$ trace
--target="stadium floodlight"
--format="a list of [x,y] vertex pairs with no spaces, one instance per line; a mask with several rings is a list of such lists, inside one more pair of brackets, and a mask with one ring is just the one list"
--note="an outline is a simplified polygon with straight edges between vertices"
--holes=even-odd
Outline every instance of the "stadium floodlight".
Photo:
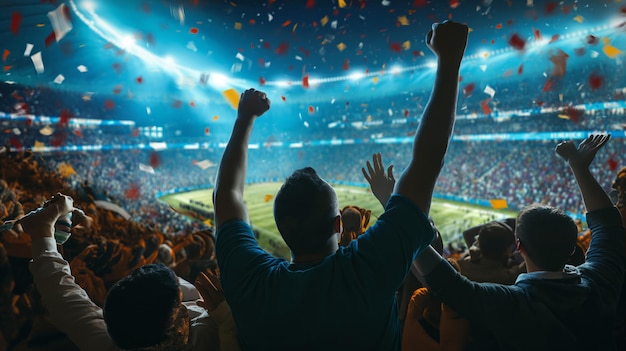
[[223,74],[214,72],[210,74],[208,82],[212,85],[216,87],[224,87],[228,85],[229,79],[228,77]]
[[135,40],[132,35],[125,35],[121,40],[121,47],[122,49],[126,49],[135,44]]
[[91,1],[86,1],[82,3],[82,6],[87,12],[92,13],[95,11],[95,4]]
[[433,60],[431,60],[426,63],[426,65],[427,67],[433,69],[437,67],[437,62]]
[[175,63],[175,61],[173,57],[169,56],[165,56],[163,59],[165,63],[167,63],[169,65],[174,65]]
[[359,71],[351,73],[349,76],[348,76],[350,80],[356,81],[361,79],[361,78],[365,77],[365,74],[362,72],[357,72]]
[[394,75],[398,75],[402,70],[402,68],[400,66],[396,65],[397,66],[392,66],[390,69],[390,73]]

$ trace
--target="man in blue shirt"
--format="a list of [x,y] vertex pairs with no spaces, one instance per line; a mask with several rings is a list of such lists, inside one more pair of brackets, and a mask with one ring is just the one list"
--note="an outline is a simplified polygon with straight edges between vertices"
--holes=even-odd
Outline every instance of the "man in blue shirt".
[[608,196],[590,172],[589,167],[597,152],[609,139],[609,135],[591,135],[577,147],[571,142],[560,143],[555,150],[569,165],[580,189],[587,211],[587,220],[593,235],[584,263],[576,267],[565,264],[575,248],[578,230],[573,220],[561,210],[543,205],[530,205],[518,213],[516,228],[517,247],[526,263],[528,273],[519,275],[514,285],[503,285],[472,282],[460,275],[430,247],[425,250],[416,258],[416,264],[430,290],[439,296],[443,302],[472,323],[490,331],[501,350],[613,350],[615,343],[613,332],[615,312],[624,274],[624,256],[625,232],[620,214]]
[[[427,218],[434,186],[441,169],[454,124],[460,65],[467,42],[468,29],[466,25],[446,21],[440,24],[434,24],[426,39],[428,45],[438,58],[438,67],[432,95],[416,133],[411,161],[397,182],[383,214],[370,229],[347,247],[339,249],[340,217],[335,191],[310,168],[298,169],[288,178],[275,197],[274,214],[278,229],[291,251],[292,262],[272,257],[259,247],[254,237],[243,200],[244,179],[246,174],[248,141],[254,120],[270,109],[270,101],[264,93],[251,89],[242,94],[234,128],[220,164],[214,195],[215,217],[217,232],[216,250],[224,291],[239,331],[241,347],[253,350],[292,350],[399,349],[401,326],[398,321],[396,291],[402,283],[416,254],[429,245],[434,236]],[[373,188],[390,184],[388,175],[384,172],[380,155],[375,155],[373,169],[368,166]]]

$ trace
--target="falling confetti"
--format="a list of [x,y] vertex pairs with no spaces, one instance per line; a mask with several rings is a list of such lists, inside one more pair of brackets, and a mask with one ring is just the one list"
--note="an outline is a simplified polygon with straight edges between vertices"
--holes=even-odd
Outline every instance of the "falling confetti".
[[236,110],[238,107],[239,103],[240,95],[236,90],[231,88],[226,90],[222,92],[222,94],[227,101],[228,101],[232,108]]
[[474,83],[470,83],[464,87],[463,92],[463,93],[465,97],[469,97],[475,89],[475,85]]
[[514,49],[519,50],[524,50],[526,44],[525,40],[520,37],[517,33],[516,33],[512,35],[508,42]]
[[9,56],[10,52],[8,49],[4,49],[4,51],[2,57],[2,61],[5,62],[6,62],[7,57]]
[[305,75],[302,80],[302,86],[305,88],[309,88],[309,76],[307,75]]
[[550,55],[549,59],[553,64],[553,70],[552,75],[558,77],[564,76],[566,72],[567,62],[569,55],[564,52],[563,50],[557,49],[555,54]]
[[589,77],[589,84],[592,90],[596,90],[600,88],[603,85],[604,81],[604,77],[600,75],[593,71]]
[[264,202],[268,202],[272,200],[273,199],[273,195],[270,194],[266,194],[264,197]]
[[11,25],[10,24],[11,31],[14,35],[18,35],[22,19],[22,15],[18,12],[13,12],[12,16]]
[[607,56],[612,59],[616,57],[623,52],[613,46],[606,44],[602,49],[603,53]]

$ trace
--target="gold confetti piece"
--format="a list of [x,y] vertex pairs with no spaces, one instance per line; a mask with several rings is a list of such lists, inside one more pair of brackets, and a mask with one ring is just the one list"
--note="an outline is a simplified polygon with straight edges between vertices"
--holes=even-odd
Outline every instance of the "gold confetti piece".
[[579,23],[583,23],[584,19],[584,17],[580,15],[578,15],[572,19]]
[[366,119],[366,122],[371,122],[373,118],[371,115],[368,115]]
[[372,78],[372,82],[375,84],[377,84],[379,80],[380,79],[376,76]]
[[602,50],[608,57],[612,59],[616,57],[622,53],[620,50],[610,45],[607,45],[603,47]]
[[401,25],[407,26],[409,25],[409,21],[406,16],[399,16],[398,15],[397,20]]
[[237,30],[241,30],[242,28],[242,23],[238,22],[235,22],[234,25],[234,29]]
[[273,195],[270,194],[266,194],[264,197],[264,202],[268,202],[272,200],[273,199]]
[[36,140],[34,143],[33,151],[41,151],[45,146],[45,144]]
[[292,31],[293,32],[295,32],[297,28],[298,24],[297,23],[293,26]]
[[491,199],[489,201],[493,209],[504,209],[508,208],[508,205],[506,200],[504,199]]
[[604,45],[609,45],[610,43],[610,39],[608,37],[604,37],[602,38],[603,44]]
[[43,23],[39,23],[35,25],[37,26],[36,27],[40,28],[45,26],[45,24]]
[[329,19],[328,16],[323,17],[320,21],[321,25],[324,26],[328,23]]
[[565,119],[569,120],[570,118],[570,116],[566,114],[558,114],[558,116],[557,114],[558,118]]
[[345,0],[339,0],[338,3],[339,7],[341,8],[345,8],[347,5]]
[[231,88],[224,91],[222,93],[225,98],[235,110],[238,108],[239,103],[240,95],[236,90]]
[[406,40],[408,41],[403,42],[402,46],[405,51],[410,49],[411,47],[411,45],[410,41]]
[[61,177],[66,178],[67,178],[76,173],[72,166],[66,163],[61,163],[58,167],[58,171]]
[[216,115],[212,117],[212,120],[215,121],[219,120],[219,116],[217,115]]
[[339,51],[343,51],[346,47],[346,45],[342,42],[338,44],[337,47]]

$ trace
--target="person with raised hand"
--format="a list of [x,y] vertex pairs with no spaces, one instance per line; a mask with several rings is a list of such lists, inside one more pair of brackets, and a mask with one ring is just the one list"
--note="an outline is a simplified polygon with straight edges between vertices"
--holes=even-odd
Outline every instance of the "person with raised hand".
[[586,257],[586,262],[578,266],[567,265],[568,258],[574,252],[578,231],[575,221],[560,209],[538,204],[528,205],[518,213],[515,233],[517,247],[526,263],[528,273],[520,274],[514,285],[503,285],[473,282],[461,276],[431,248],[424,250],[416,259],[417,265],[431,291],[438,295],[442,301],[472,323],[490,331],[501,349],[512,350],[537,350],[552,349],[575,350],[607,350],[614,349],[613,329],[617,302],[624,274],[625,256],[624,252],[625,232],[619,211],[613,205],[609,197],[591,173],[589,167],[597,152],[606,144],[611,136],[596,134],[588,137],[577,146],[571,141],[561,143],[556,146],[556,153],[567,162],[579,187],[587,212],[587,221],[593,235]]
[[[225,302],[219,298],[219,291],[213,294],[207,289],[201,290],[205,301],[201,306],[197,304],[198,292],[192,285],[177,277],[172,270],[161,264],[148,264],[135,269],[131,274],[114,284],[109,290],[102,308],[94,303],[87,294],[75,281],[68,263],[58,251],[54,235],[54,227],[57,220],[71,212],[81,221],[81,211],[74,208],[73,199],[69,196],[57,194],[43,204],[43,209],[31,212],[19,220],[19,225],[32,239],[32,262],[30,268],[36,288],[39,292],[51,323],[66,335],[80,350],[97,351],[136,350],[170,351],[179,350],[239,350],[235,326]],[[211,308],[217,318],[213,319],[203,307]],[[198,284],[205,288],[204,277],[200,277]]]
[[441,169],[454,124],[460,67],[468,37],[468,26],[450,21],[433,25],[426,38],[427,45],[437,56],[438,66],[432,93],[416,132],[409,165],[397,181],[392,195],[385,204],[385,211],[369,229],[346,247],[338,248],[340,217],[337,195],[330,185],[318,176],[315,170],[309,167],[298,170],[288,177],[274,198],[274,218],[280,233],[291,251],[291,261],[273,257],[260,248],[254,236],[243,200],[244,183],[247,169],[248,142],[254,121],[269,109],[270,104],[265,94],[252,89],[245,92],[239,102],[237,118],[219,168],[213,197],[217,232],[216,252],[224,291],[238,328],[242,349],[261,350],[317,350],[376,349],[399,350],[401,329],[398,317],[396,293],[408,272],[415,255],[430,244],[434,236],[428,217],[433,189]]

